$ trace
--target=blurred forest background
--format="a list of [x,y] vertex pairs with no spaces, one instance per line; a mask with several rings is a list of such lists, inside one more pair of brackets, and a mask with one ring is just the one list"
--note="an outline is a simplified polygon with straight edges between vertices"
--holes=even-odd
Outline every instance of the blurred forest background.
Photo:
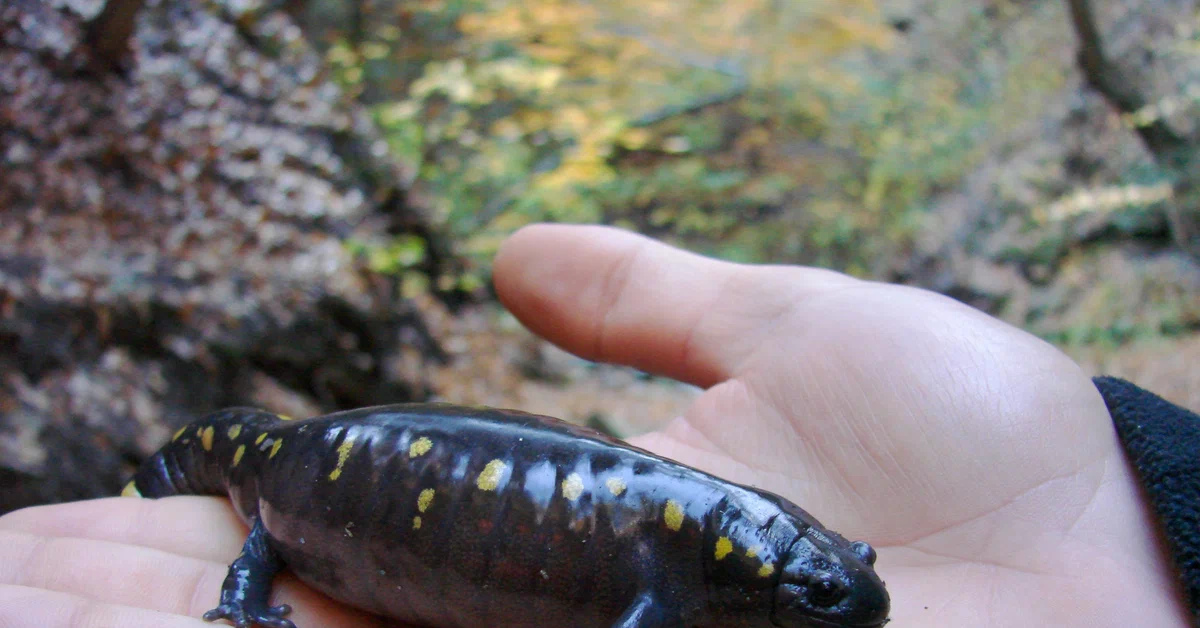
[[590,222],[622,226],[701,252],[736,261],[809,264],[945,293],[1050,340],[1094,372],[1127,376],[1179,403],[1200,408],[1200,13],[1186,0],[524,0],[4,0],[0,22],[0,512],[28,504],[108,494],[178,426],[220,406],[257,405],[298,417],[349,406],[429,399],[517,407],[593,423],[622,435],[647,429],[678,413],[696,392],[680,385],[571,358],[530,336],[497,306],[489,290],[490,259],[505,236],[530,221]]

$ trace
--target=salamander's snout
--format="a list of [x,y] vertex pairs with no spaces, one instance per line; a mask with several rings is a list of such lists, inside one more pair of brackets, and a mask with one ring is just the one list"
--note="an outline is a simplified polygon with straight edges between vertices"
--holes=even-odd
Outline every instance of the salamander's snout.
[[887,623],[890,606],[890,598],[883,583],[872,567],[877,554],[869,544],[861,542],[848,544],[833,542],[829,539],[806,537],[796,542],[791,551],[777,587],[773,617],[774,623],[782,628],[852,627],[857,628],[877,628]]

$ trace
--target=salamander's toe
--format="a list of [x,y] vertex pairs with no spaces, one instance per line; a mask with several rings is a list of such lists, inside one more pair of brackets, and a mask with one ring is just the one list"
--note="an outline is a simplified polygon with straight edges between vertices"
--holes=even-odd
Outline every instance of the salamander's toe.
[[228,620],[237,628],[256,628],[260,627],[273,628],[296,628],[295,624],[283,617],[291,612],[291,607],[287,604],[259,609],[250,608],[237,604],[224,604],[205,613],[203,619],[210,622],[222,619]]

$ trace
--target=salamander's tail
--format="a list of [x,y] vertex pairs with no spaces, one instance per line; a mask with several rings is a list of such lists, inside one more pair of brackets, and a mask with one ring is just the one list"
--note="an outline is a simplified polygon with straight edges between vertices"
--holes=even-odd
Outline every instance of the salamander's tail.
[[178,430],[170,441],[141,465],[122,492],[122,496],[138,496],[154,498],[176,495],[227,495],[228,472],[245,454],[245,446],[238,448],[239,437],[267,429],[281,421],[277,415],[253,408],[231,408],[213,413]]

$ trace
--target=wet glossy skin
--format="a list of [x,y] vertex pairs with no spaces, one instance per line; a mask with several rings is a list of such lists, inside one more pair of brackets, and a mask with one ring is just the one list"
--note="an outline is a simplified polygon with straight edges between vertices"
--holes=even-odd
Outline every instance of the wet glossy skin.
[[281,561],[304,581],[338,599],[385,616],[427,626],[741,627],[879,626],[887,620],[888,596],[872,567],[874,552],[864,543],[853,544],[821,527],[810,515],[775,495],[729,483],[591,431],[543,416],[427,403],[371,408],[290,422],[258,410],[234,409],[217,413],[183,430],[139,471],[127,492],[153,497],[183,493],[227,495],[254,530],[222,593],[222,606],[206,618],[227,617],[242,625],[288,626],[283,610],[265,607],[270,580]]

